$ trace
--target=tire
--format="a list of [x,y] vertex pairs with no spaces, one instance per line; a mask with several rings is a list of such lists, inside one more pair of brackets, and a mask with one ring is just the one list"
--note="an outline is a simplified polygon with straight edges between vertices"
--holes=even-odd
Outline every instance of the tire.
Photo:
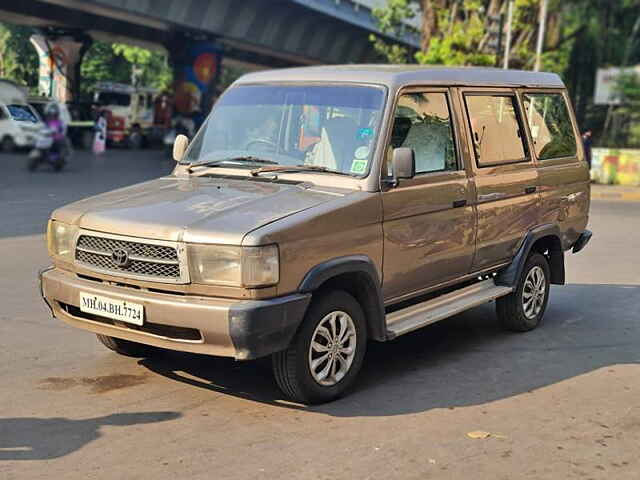
[[510,294],[496,300],[496,310],[498,318],[505,329],[516,332],[525,332],[536,328],[540,323],[543,317],[549,300],[550,280],[550,269],[548,261],[545,256],[539,253],[533,252],[529,256],[515,290]]
[[15,143],[11,137],[7,136],[5,136],[0,143],[0,150],[4,153],[10,153],[14,151],[16,146],[15,147]]
[[[350,295],[343,291],[330,291],[319,295],[312,302],[298,331],[285,351],[272,354],[272,367],[277,384],[284,394],[292,400],[303,404],[317,404],[332,401],[343,395],[355,381],[364,359],[367,341],[367,330],[364,314],[358,302]],[[328,336],[317,331],[326,325],[330,337],[332,317],[338,333],[333,338],[340,337],[344,332],[345,338],[331,349]],[[327,353],[311,349],[312,340],[316,340],[315,346],[328,349]],[[327,361],[318,361],[313,375],[311,362],[328,356]],[[320,377],[326,369],[328,374],[323,381]],[[331,366],[332,359],[336,369],[334,373]],[[338,351],[340,345],[344,348]]]
[[28,163],[28,171],[32,172],[36,170],[38,167],[40,162],[40,158],[31,158]]
[[53,168],[55,172],[60,172],[64,167],[66,162],[63,159],[59,159],[54,163]]
[[132,357],[148,357],[157,353],[158,349],[155,347],[110,336],[97,334],[98,340],[107,348],[121,355]]
[[91,131],[87,130],[87,131],[82,132],[80,144],[81,144],[81,148],[85,150],[91,150],[93,146],[94,138],[95,135],[93,131]]
[[143,135],[139,129],[134,129],[130,134],[128,138],[128,145],[130,149],[137,150],[141,149],[143,147],[144,141]]

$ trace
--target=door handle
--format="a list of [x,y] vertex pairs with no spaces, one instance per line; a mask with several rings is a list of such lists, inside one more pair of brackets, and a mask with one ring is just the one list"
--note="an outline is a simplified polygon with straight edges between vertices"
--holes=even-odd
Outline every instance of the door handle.
[[506,193],[500,192],[491,192],[493,193],[483,194],[478,196],[478,201],[483,202],[497,200],[501,199],[507,196]]
[[466,198],[461,200],[459,200],[453,201],[453,208],[457,208],[461,207],[466,206],[467,202]]
[[537,188],[536,186],[529,186],[524,189],[526,195],[527,194],[531,194],[536,192]]

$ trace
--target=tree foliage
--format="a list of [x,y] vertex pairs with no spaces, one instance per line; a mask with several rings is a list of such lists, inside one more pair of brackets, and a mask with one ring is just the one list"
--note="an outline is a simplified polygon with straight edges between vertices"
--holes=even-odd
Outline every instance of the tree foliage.
[[81,69],[82,82],[81,87],[83,93],[89,93],[98,81],[111,81],[157,88],[161,90],[168,89],[172,81],[172,71],[164,54],[139,47],[120,43],[110,43],[95,41],[87,52],[82,62]]
[[[167,54],[121,43],[109,43],[95,40],[85,55],[81,65],[81,92],[86,95],[92,91],[97,81],[112,81],[164,89],[169,88],[172,82],[172,70],[168,64]],[[37,91],[39,60],[35,49],[29,39],[34,32],[32,28],[4,23],[0,23],[0,78],[10,79],[21,85],[27,86],[33,93]]]
[[[566,83],[572,98],[579,123],[602,134],[607,110],[592,104],[597,67],[632,65],[640,62],[640,0],[548,0],[548,13],[542,59],[542,70],[559,73]],[[509,0],[388,0],[386,5],[373,11],[382,34],[372,36],[372,43],[382,62],[457,65],[491,65],[496,63],[495,53],[490,49],[488,41],[492,15],[506,14]],[[534,64],[541,0],[515,0],[509,68],[532,69]],[[420,48],[412,50],[391,40],[412,28],[406,20],[418,18],[419,22]]]
[[0,78],[10,79],[19,84],[28,86],[34,91],[36,90],[38,78],[38,59],[36,51],[30,43],[29,38],[32,33],[31,28],[7,24],[0,23]]

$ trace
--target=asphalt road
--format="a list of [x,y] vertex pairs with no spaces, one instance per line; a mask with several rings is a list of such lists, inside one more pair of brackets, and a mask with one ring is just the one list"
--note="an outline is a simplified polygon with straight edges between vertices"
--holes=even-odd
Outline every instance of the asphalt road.
[[[29,175],[20,155],[0,155],[0,442],[0,479],[167,478],[264,479],[391,479],[463,478],[484,479],[635,479],[640,478],[640,256],[640,203],[593,202],[591,227],[595,236],[585,252],[567,257],[568,285],[554,288],[543,326],[527,334],[504,333],[498,326],[490,304],[385,344],[371,344],[356,390],[346,398],[324,406],[306,408],[283,401],[267,365],[177,353],[141,361],[117,356],[100,346],[93,335],[66,326],[50,318],[36,291],[36,271],[48,262],[42,233],[50,210],[75,199],[161,175],[173,167],[159,152],[110,152],[100,159],[77,154],[69,169],[59,174],[44,170]],[[489,432],[487,438],[469,438],[469,432]]]

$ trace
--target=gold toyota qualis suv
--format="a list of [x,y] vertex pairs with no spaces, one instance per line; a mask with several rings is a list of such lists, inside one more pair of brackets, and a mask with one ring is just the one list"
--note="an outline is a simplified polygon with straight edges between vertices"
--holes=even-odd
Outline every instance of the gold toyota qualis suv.
[[506,328],[523,333],[540,324],[548,302],[550,285],[565,283],[564,251],[578,252],[588,243],[589,173],[565,86],[556,74],[487,69],[352,65],[301,68],[253,73],[240,78],[220,99],[191,143],[182,135],[174,143],[175,170],[169,176],[85,199],[54,211],[48,226],[48,246],[53,265],[40,273],[42,295],[56,318],[94,333],[107,348],[124,355],[145,356],[169,349],[247,360],[271,356],[275,380],[286,396],[302,403],[326,402],[338,397],[353,384],[362,365],[368,340],[387,341],[489,301],[495,301],[498,318]]

